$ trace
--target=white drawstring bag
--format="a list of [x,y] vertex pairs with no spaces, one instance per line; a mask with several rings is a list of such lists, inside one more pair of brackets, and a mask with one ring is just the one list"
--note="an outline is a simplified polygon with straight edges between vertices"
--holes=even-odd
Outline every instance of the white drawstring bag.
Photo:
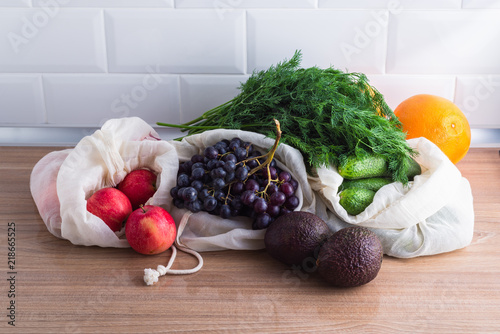
[[[236,250],[255,250],[265,248],[264,241],[265,230],[253,230],[251,218],[245,217],[233,217],[226,219],[201,211],[193,214],[189,210],[172,207],[170,212],[176,221],[183,219],[187,222],[184,231],[180,239],[186,246],[199,252],[231,249]],[[254,147],[265,154],[272,148],[275,140],[258,133],[239,130],[218,129],[208,131],[183,138],[181,142],[173,142],[181,162],[189,160],[193,155],[202,153],[205,147],[213,145],[223,139],[230,139],[237,137],[244,141],[252,143]],[[277,149],[274,156],[279,167],[291,173],[292,177],[298,181],[299,186],[295,194],[299,199],[299,207],[295,210],[316,212],[316,196],[308,182],[306,170],[301,153],[290,145],[280,144]]]
[[178,160],[176,150],[169,142],[162,141],[152,127],[139,118],[134,117],[109,120],[93,134],[85,137],[72,149],[51,152],[42,158],[33,168],[30,180],[31,193],[39,212],[49,231],[55,236],[68,240],[76,245],[111,247],[129,247],[123,229],[115,233],[99,218],[86,210],[86,201],[97,189],[116,186],[130,171],[140,168],[148,168],[158,174],[157,191],[146,204],[162,206],[171,202],[169,191],[175,184],[175,177],[178,167]]
[[[130,246],[125,236],[125,228],[115,233],[98,217],[88,212],[86,208],[87,200],[95,191],[105,187],[114,187],[131,171],[141,168],[148,168],[157,174],[156,193],[144,204],[160,206],[169,211],[171,203],[170,189],[175,185],[179,162],[175,148],[169,142],[161,140],[155,130],[140,118],[133,117],[109,120],[93,134],[85,137],[72,149],[51,152],[42,158],[33,168],[30,180],[30,190],[41,217],[50,232],[57,237],[65,239],[76,245],[124,248]],[[147,285],[151,285],[158,281],[158,277],[167,274],[190,274],[199,271],[203,265],[203,260],[199,254],[187,248],[179,240],[184,224],[178,227],[175,243],[171,246],[172,253],[166,266],[160,265],[156,269],[144,268],[144,280]],[[177,248],[196,257],[199,265],[190,269],[171,269],[177,254]]]
[[402,258],[408,258],[447,252],[462,248],[470,244],[473,235],[474,219],[473,200],[470,185],[457,168],[437,146],[425,138],[409,139],[408,144],[420,154],[415,159],[420,165],[423,171],[405,188],[399,181],[386,185],[376,192],[373,202],[361,213],[355,216],[349,215],[339,203],[338,189],[343,180],[335,167],[317,169],[317,176],[309,178],[314,190],[318,192],[330,211],[326,220],[333,232],[348,226],[356,225],[370,228],[381,240],[386,255]]

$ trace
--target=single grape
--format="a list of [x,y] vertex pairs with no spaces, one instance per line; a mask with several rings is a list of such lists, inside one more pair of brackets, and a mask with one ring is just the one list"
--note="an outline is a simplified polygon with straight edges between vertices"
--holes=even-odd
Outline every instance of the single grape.
[[171,187],[170,194],[174,199],[177,198],[178,194],[179,186],[174,186],[172,189]]
[[230,154],[226,154],[222,159],[223,161],[227,163],[227,162],[232,161],[234,163],[238,162],[236,157],[233,153],[228,153]]
[[274,205],[268,205],[266,212],[267,213],[272,217],[276,217],[280,215],[281,210],[280,206]]
[[185,208],[194,213],[198,212],[202,210],[203,206],[200,200],[194,200],[194,201],[186,203],[185,204]]
[[243,147],[237,147],[234,151],[234,155],[235,155],[238,161],[242,161],[246,159],[247,157],[247,152],[245,148]]
[[242,193],[245,189],[245,184],[242,182],[236,182],[231,185],[231,194],[236,195],[238,195]]
[[187,174],[183,173],[181,173],[177,178],[177,185],[182,188],[183,187],[185,187],[189,186],[190,182],[189,176]]
[[259,191],[260,187],[259,182],[254,179],[248,179],[245,184],[245,188],[246,190],[250,190],[255,192]]
[[291,179],[291,174],[289,172],[283,171],[278,175],[278,177],[279,181],[284,182],[289,182]]
[[299,199],[294,195],[291,196],[286,199],[284,206],[288,209],[292,211],[298,207],[299,203]]
[[211,195],[210,194],[210,193],[208,189],[206,188],[202,188],[201,191],[198,192],[198,198],[202,200],[203,200]]
[[196,199],[198,194],[196,190],[192,187],[185,187],[185,188],[182,192],[182,197],[186,202],[190,202],[195,200]]
[[249,190],[245,190],[241,195],[241,197],[240,197],[242,201],[245,205],[251,206],[256,199],[257,197],[255,193],[253,191]]
[[298,181],[292,178],[289,182],[292,186],[295,192],[298,188],[298,184],[299,185]]
[[274,205],[279,207],[280,206],[284,204],[286,200],[286,198],[285,194],[279,191],[272,194],[271,195],[269,199],[270,204]]
[[229,205],[225,204],[224,203],[221,207],[220,212],[220,216],[225,219],[230,218],[231,216],[231,209]]
[[272,219],[270,215],[266,213],[258,214],[252,226],[254,229],[259,230],[264,229],[268,227],[272,221]]
[[257,197],[253,204],[253,208],[256,213],[259,214],[266,212],[268,205],[265,199],[261,198],[262,197]]
[[236,168],[236,165],[234,161],[230,160],[229,160],[227,161],[226,161],[223,167],[225,171],[229,173],[230,172],[234,172]]
[[204,185],[202,181],[198,180],[193,180],[191,183],[191,187],[193,187],[198,193],[203,189]]
[[217,201],[213,196],[209,196],[205,198],[203,204],[204,204],[204,208],[207,212],[212,211],[216,208],[217,204]]
[[237,180],[243,181],[247,178],[248,174],[248,169],[243,166],[238,166],[235,171],[235,176]]
[[275,167],[271,167],[270,165],[269,169],[270,171],[270,175],[272,180],[276,180],[278,176],[277,169]]
[[194,163],[202,162],[204,161],[204,157],[203,156],[199,154],[196,154],[191,157],[191,161]]
[[280,192],[284,193],[287,198],[293,195],[294,194],[294,190],[292,185],[290,183],[286,182],[284,183],[282,183],[279,187]]
[[252,169],[258,166],[259,165],[257,161],[258,160],[252,159],[254,160],[250,160],[246,162],[246,165],[250,168]]
[[228,147],[229,147],[230,150],[234,152],[236,148],[240,147],[242,143],[240,139],[236,137],[232,139],[231,140]]
[[226,184],[223,178],[215,178],[214,180],[213,178],[212,184],[213,188],[217,190],[223,189],[226,185]]
[[193,170],[192,168],[191,177],[192,179],[197,180],[201,179],[204,175],[205,173],[205,169],[203,168],[194,168]]
[[279,189],[277,184],[272,182],[268,185],[267,192],[267,194],[270,195],[275,194],[273,193],[280,191],[277,189]]
[[209,146],[205,148],[204,152],[204,156],[210,159],[216,159],[218,156],[218,151],[215,147],[211,146]]

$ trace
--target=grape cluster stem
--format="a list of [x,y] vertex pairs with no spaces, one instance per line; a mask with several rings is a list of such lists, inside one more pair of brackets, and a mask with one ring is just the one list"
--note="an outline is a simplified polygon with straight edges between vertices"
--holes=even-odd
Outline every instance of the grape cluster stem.
[[280,127],[280,123],[277,119],[273,119],[276,125],[276,138],[273,147],[269,151],[269,152],[263,155],[255,157],[250,158],[238,163],[245,163],[251,160],[257,160],[263,158],[267,159],[261,164],[248,172],[248,177],[254,174],[265,167],[266,168],[267,176],[268,181],[266,186],[262,193],[266,194],[266,192],[272,180],[270,172],[270,164],[274,158],[275,153],[279,145],[279,142],[281,138],[282,132]]

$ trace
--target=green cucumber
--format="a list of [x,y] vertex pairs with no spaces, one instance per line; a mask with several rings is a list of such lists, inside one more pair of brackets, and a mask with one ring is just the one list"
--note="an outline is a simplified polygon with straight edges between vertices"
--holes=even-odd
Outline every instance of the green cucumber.
[[[374,154],[370,154],[359,157],[353,155],[349,156],[342,161],[338,167],[339,174],[345,179],[354,180],[359,179],[379,177],[392,177],[391,173],[388,168],[388,164],[384,157]],[[413,180],[414,176],[421,174],[421,167],[411,156],[409,159],[408,169],[406,175],[409,181]]]
[[371,204],[375,195],[375,191],[367,189],[359,188],[351,188],[344,190],[339,194],[340,198],[339,204],[346,210],[348,214],[353,215],[357,215],[364,211],[369,204]]
[[351,188],[362,188],[371,190],[376,192],[382,187],[388,184],[394,182],[390,178],[382,177],[375,177],[371,178],[357,179],[354,180],[344,179],[342,183],[339,188],[339,192]]
[[421,171],[421,167],[414,159],[410,158],[410,165],[406,174],[408,178],[409,181],[413,181],[414,177],[421,174],[422,170]]
[[387,162],[383,156],[372,154],[361,156],[360,158],[353,155],[348,157],[342,161],[338,167],[338,171],[341,176],[346,179],[355,179],[375,177],[382,177],[388,174],[388,166]]

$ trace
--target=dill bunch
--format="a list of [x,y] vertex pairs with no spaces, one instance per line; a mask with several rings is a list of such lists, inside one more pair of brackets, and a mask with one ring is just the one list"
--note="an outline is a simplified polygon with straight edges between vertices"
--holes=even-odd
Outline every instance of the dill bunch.
[[361,73],[347,73],[332,67],[324,69],[316,67],[300,68],[302,55],[298,49],[291,59],[279,63],[266,70],[255,72],[239,87],[240,93],[231,100],[206,112],[192,121],[179,125],[157,122],[158,125],[182,128],[189,135],[220,128],[238,129],[260,133],[272,138],[276,135],[274,119],[280,120],[282,133],[281,142],[296,148],[303,154],[305,162],[308,168],[332,165],[337,166],[350,155],[361,156],[374,153],[384,157],[387,161],[393,180],[407,184],[406,172],[409,167],[408,158],[416,154],[407,143],[399,121],[385,101],[382,94],[369,84],[366,76]]

